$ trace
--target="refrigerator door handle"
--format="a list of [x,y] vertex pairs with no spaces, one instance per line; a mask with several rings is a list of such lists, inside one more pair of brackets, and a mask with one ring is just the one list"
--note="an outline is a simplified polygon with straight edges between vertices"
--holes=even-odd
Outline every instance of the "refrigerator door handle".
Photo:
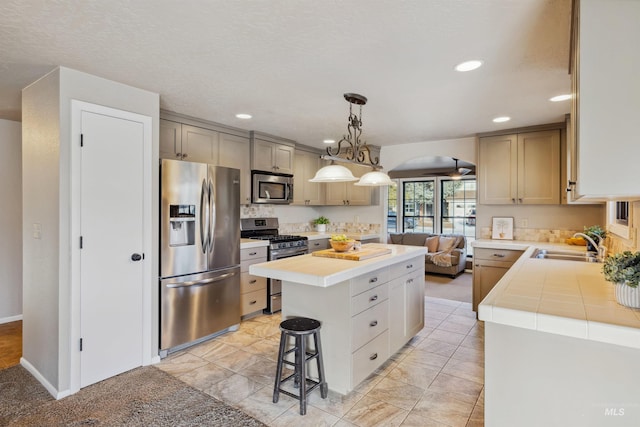
[[178,283],[170,284],[165,285],[168,288],[178,288],[193,287],[200,286],[212,283],[219,281],[224,280],[237,274],[235,273],[227,273],[214,278],[205,279],[198,281],[190,281]]
[[208,225],[209,218],[208,209],[209,201],[207,195],[207,186],[206,180],[203,180],[201,191],[200,202],[200,237],[202,248],[203,253],[207,253],[208,247],[209,232]]
[[213,250],[215,241],[215,235],[216,213],[215,192],[212,180],[209,178],[208,187],[208,194],[209,198],[208,202],[209,204],[208,206],[210,214],[209,219],[209,244],[208,251],[210,252]]

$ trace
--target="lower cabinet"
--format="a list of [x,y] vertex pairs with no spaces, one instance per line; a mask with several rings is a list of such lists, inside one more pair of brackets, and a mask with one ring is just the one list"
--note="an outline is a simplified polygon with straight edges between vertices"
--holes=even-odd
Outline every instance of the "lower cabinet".
[[330,247],[329,238],[325,238],[321,239],[316,239],[310,240],[308,241],[309,253],[310,253],[321,250],[329,249]]
[[478,306],[480,303],[515,262],[522,255],[524,251],[518,250],[475,248],[474,251],[473,276],[473,310],[477,312]]
[[391,355],[397,351],[424,327],[424,259],[415,259],[408,262],[393,266],[391,276],[396,278],[391,280],[389,284],[390,345]]
[[260,247],[254,248],[241,249],[241,282],[240,286],[241,300],[241,315],[245,316],[265,309],[267,304],[267,278],[256,276],[249,274],[249,266],[256,263],[267,262],[267,247]]

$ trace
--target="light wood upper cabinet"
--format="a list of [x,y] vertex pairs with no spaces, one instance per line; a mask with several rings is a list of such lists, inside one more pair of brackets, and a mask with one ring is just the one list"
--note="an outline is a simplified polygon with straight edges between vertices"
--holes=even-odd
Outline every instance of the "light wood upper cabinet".
[[182,158],[187,161],[198,162],[213,164],[217,164],[218,159],[219,141],[219,133],[215,131],[211,130],[182,124]]
[[543,131],[485,137],[479,138],[478,161],[479,204],[560,204],[560,130],[547,130]]
[[251,169],[286,174],[294,174],[294,155],[295,149],[293,144],[289,144],[281,143],[267,137],[263,137],[252,131],[251,148]]
[[182,160],[182,124],[175,122],[161,119],[159,122],[159,157],[167,159],[175,159]]
[[319,154],[298,150],[296,150],[294,164],[294,195],[293,204],[298,205],[324,205],[324,199],[325,187],[320,183],[309,182],[309,179],[313,178],[318,169],[323,166]]
[[624,0],[580,0],[574,2],[574,15],[572,41],[572,81],[574,94],[570,135],[576,147],[576,160],[569,172],[575,177],[575,184],[572,189],[574,198],[582,198],[595,200],[616,199],[640,199],[640,186],[637,182],[637,173],[632,164],[640,157],[640,146],[637,142],[637,122],[640,115],[640,86],[638,82],[640,30],[640,2]]
[[[371,187],[365,186],[354,186],[355,181],[350,182],[325,183],[325,205],[348,205],[352,206],[359,205],[371,205],[372,193]],[[341,164],[350,169],[355,177],[360,177],[365,173],[371,171],[371,168],[352,164]]]
[[250,142],[249,138],[223,133],[219,133],[219,146],[218,165],[226,167],[235,168],[240,170],[240,204],[250,204],[251,190],[250,152]]

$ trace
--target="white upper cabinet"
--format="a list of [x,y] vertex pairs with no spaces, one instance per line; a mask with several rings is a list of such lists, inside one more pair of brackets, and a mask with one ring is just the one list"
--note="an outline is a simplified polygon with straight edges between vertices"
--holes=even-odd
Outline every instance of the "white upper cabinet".
[[217,164],[218,160],[219,138],[218,132],[212,130],[186,125],[182,125],[182,159],[186,161],[206,163],[213,164]]
[[270,172],[286,174],[294,174],[294,160],[295,146],[293,142],[284,141],[268,135],[251,132],[251,169]]
[[[325,183],[325,201],[326,205],[345,205],[349,206],[362,205],[370,205],[372,198],[372,187],[364,186],[355,186],[353,182],[337,182],[335,183]],[[372,169],[368,167],[345,163],[341,164],[349,169],[355,177],[360,177]]]
[[240,185],[240,204],[250,204],[251,191],[250,154],[250,142],[249,138],[225,133],[219,133],[219,146],[218,165],[221,166],[239,169],[241,182]]
[[635,163],[640,157],[637,125],[640,114],[640,88],[638,73],[640,66],[640,1],[618,0],[580,0],[575,2],[572,43],[572,79],[574,96],[569,140],[575,144],[575,160],[570,166],[568,172],[572,185],[573,197],[596,200],[613,199],[640,199],[640,187]]
[[560,130],[546,130],[541,131],[504,135],[483,137],[479,138],[478,156],[479,203],[484,204],[560,204]]
[[313,178],[318,169],[323,166],[319,154],[300,150],[295,150],[294,175],[294,195],[293,204],[298,205],[324,205],[324,186],[320,183],[309,182],[309,179]]

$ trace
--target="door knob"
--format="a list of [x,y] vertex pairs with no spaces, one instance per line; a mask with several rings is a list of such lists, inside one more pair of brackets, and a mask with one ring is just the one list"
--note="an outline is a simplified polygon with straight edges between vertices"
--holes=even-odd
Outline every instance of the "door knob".
[[134,261],[139,261],[143,258],[141,254],[135,253],[131,255],[131,260]]

